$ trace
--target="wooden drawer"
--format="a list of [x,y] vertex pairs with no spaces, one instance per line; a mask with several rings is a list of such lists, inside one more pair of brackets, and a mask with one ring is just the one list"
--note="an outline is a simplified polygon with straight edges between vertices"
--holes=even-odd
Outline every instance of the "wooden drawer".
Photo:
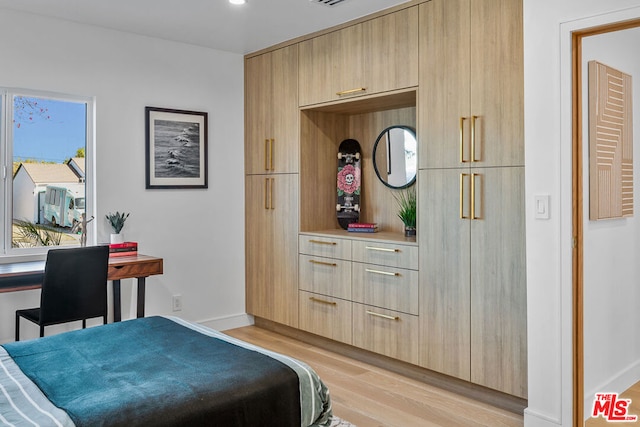
[[321,237],[310,235],[299,235],[299,252],[303,254],[319,256],[347,260],[351,260],[351,240],[326,237]]
[[299,291],[299,329],[338,341],[350,344],[352,343],[352,303],[341,299],[329,297],[303,291]]
[[352,267],[352,297],[353,301],[382,308],[398,311],[415,315],[419,314],[418,271],[377,265],[353,262]]
[[414,364],[418,363],[419,317],[355,303],[353,303],[353,345],[377,353]]
[[321,294],[351,300],[351,262],[342,260],[301,254],[299,257],[299,289]]
[[414,246],[372,241],[363,241],[357,240],[352,242],[352,253],[353,261],[395,267],[418,270],[418,247]]
[[161,258],[150,257],[143,255],[139,255],[135,257],[120,257],[110,258],[108,269],[108,280],[118,280],[127,278],[146,277],[163,273],[163,259]]

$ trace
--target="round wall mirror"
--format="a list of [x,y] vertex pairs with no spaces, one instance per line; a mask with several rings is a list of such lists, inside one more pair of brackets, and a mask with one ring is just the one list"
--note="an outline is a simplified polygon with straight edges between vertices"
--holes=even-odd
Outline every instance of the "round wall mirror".
[[391,126],[382,131],[375,142],[373,150],[373,163],[376,174],[382,183],[391,188],[400,189],[408,187],[415,183],[417,168],[417,143],[414,129],[407,126]]

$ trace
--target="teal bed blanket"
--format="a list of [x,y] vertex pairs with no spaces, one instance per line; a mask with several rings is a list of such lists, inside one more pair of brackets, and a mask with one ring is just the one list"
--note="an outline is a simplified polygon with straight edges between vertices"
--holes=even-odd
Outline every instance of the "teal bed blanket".
[[149,317],[69,332],[35,340],[6,344],[0,347],[0,425],[87,426],[319,426],[328,424],[332,416],[328,390],[312,369],[300,361],[257,347],[202,326],[176,318],[164,317]]

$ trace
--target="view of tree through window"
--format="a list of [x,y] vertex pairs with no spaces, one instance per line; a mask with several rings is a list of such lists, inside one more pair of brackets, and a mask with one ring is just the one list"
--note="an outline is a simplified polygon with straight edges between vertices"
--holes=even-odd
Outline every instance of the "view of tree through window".
[[14,95],[12,99],[12,142],[10,142],[13,164],[12,203],[12,230],[11,247],[16,248],[42,246],[79,245],[82,222],[82,216],[85,212],[85,160],[87,129],[87,106],[86,102]]

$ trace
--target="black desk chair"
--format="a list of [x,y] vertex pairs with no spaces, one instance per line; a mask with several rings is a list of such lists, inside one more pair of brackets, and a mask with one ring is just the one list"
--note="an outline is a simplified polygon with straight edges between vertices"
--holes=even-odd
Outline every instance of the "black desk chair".
[[19,327],[20,316],[40,326],[40,337],[44,337],[44,330],[46,326],[82,320],[82,327],[86,328],[86,319],[99,317],[103,317],[103,323],[107,324],[107,282],[109,249],[107,245],[64,249],[55,249],[49,250],[46,261],[39,308],[16,310],[16,318],[15,339],[19,342]]

